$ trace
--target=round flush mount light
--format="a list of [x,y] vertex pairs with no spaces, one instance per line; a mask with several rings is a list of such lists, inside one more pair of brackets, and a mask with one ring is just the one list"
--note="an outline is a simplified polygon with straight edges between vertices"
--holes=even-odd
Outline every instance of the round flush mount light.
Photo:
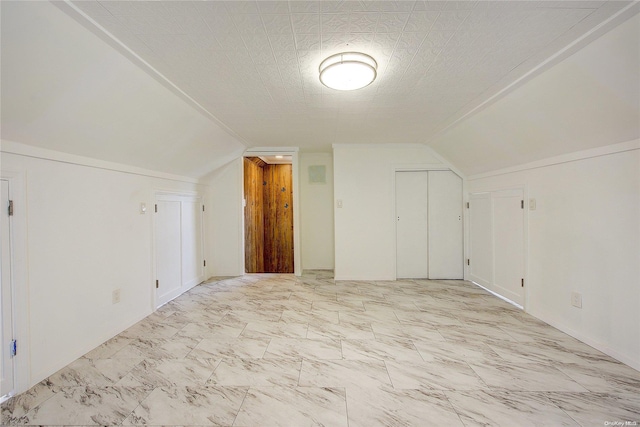
[[319,69],[320,75],[320,81],[326,86],[333,89],[346,91],[359,89],[367,86],[373,82],[377,75],[377,62],[370,56],[363,53],[353,52],[344,52],[327,57],[320,65]]

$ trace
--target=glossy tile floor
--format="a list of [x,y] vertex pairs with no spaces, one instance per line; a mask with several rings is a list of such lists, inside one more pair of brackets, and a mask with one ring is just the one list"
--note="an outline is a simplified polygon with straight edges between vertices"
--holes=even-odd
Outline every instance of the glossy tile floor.
[[333,282],[330,272],[308,271],[301,279],[288,275],[255,275],[214,281],[198,286],[26,392],[2,404],[2,425],[44,425],[319,426],[335,427],[412,426],[592,426],[640,424],[640,373],[541,322],[465,281]]

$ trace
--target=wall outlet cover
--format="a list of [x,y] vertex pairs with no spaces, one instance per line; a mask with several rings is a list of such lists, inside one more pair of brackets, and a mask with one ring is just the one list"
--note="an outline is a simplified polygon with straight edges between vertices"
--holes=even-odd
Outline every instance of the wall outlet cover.
[[577,308],[582,308],[582,296],[580,293],[576,292],[572,292],[571,297],[571,305]]

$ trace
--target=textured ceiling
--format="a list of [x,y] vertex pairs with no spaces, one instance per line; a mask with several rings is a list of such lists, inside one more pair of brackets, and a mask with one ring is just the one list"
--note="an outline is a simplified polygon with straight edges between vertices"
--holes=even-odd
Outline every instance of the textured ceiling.
[[[119,41],[251,146],[297,146],[306,151],[329,151],[332,143],[425,143],[447,126],[625,7],[630,2],[580,1],[347,1],[343,2],[321,1],[176,1],[76,1],[72,3],[96,25]],[[318,64],[332,53],[351,50],[364,52],[373,56],[379,64],[377,80],[371,86],[352,92],[339,92],[324,87],[318,80]]]

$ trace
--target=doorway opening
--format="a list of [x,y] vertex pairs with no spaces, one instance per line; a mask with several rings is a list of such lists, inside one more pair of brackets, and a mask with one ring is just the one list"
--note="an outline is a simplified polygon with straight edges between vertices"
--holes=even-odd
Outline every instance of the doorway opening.
[[294,221],[293,178],[292,155],[257,155],[244,158],[244,219],[245,273],[294,273]]

